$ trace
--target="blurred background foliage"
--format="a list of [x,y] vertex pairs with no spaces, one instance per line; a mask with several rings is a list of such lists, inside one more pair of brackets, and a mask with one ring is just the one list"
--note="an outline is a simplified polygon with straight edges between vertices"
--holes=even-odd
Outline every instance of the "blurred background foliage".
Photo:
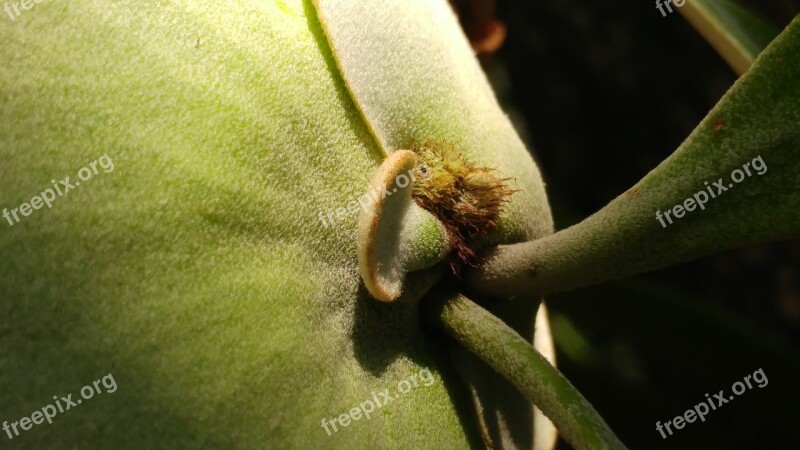
[[[747,247],[627,279],[548,297],[559,365],[562,371],[596,407],[622,440],[632,449],[800,449],[800,350],[800,242],[792,241]],[[652,1],[592,2],[584,0],[453,0],[464,26],[504,107],[531,148],[546,181],[557,228],[564,229],[597,211],[632,185],[674,151],[737,78],[735,74],[678,12],[663,18]],[[770,383],[763,388],[753,388],[707,416],[706,421],[689,424],[665,440],[655,429],[656,421],[667,422],[722,389],[730,396],[732,384],[762,367]],[[739,3],[781,28],[800,12],[800,1],[771,0]],[[571,448],[562,441],[558,449]]]

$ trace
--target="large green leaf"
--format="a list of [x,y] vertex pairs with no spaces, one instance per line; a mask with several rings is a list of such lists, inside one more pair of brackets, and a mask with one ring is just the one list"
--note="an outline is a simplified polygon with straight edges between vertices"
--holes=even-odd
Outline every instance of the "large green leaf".
[[[800,82],[800,18],[796,18],[756,60],[750,69],[719,102],[676,151],[635,185],[598,212],[573,227],[533,242],[501,246],[491,252],[488,263],[468,279],[475,289],[493,295],[540,294],[573,288],[654,269],[723,250],[756,242],[800,237]],[[667,210],[679,215],[668,220],[658,216]],[[675,205],[685,205],[690,211],[674,210]]]
[[453,14],[446,2],[422,0],[396,1],[392,0],[356,1],[315,0],[335,58],[356,103],[385,153],[408,148],[412,142],[428,139],[445,140],[456,145],[473,164],[494,169],[498,178],[508,178],[509,189],[520,189],[510,199],[491,242],[518,242],[537,238],[551,233],[553,227],[541,177],[530,156],[506,116],[500,113],[496,100],[476,60],[464,56],[473,53],[468,43],[453,22]]
[[[76,0],[37,4],[17,18],[0,21],[1,88],[0,137],[0,207],[15,209],[59,180],[107,154],[115,166],[12,226],[0,221],[0,384],[0,417],[14,421],[110,372],[119,384],[117,392],[99,396],[56,418],[52,425],[35,427],[10,442],[25,448],[276,448],[385,447],[464,448],[478,441],[466,389],[451,376],[443,347],[421,331],[416,305],[431,279],[410,277],[407,301],[382,306],[370,299],[360,283],[355,248],[357,203],[384,154],[411,139],[438,138],[452,140],[475,162],[498,167],[518,188],[495,242],[514,242],[550,233],[550,215],[536,167],[498,107],[452,14],[442,2],[414,2],[411,14],[390,14],[377,3],[363,4],[358,29],[376,39],[403,36],[405,40],[374,48],[371,62],[388,71],[408,72],[410,78],[395,79],[380,71],[367,84],[385,76],[383,114],[396,114],[388,123],[399,139],[376,142],[375,123],[364,119],[343,80],[312,5],[301,0],[212,2],[207,0],[123,2]],[[436,381],[399,397],[371,416],[328,436],[320,420],[336,418],[386,389],[397,395],[398,383],[428,367]],[[434,16],[436,29],[418,27]]]
[[[356,104],[381,148],[388,154],[427,139],[442,140],[455,144],[469,161],[477,166],[493,168],[499,178],[508,179],[509,188],[518,190],[505,205],[498,229],[482,244],[523,242],[550,234],[553,227],[542,180],[527,151],[506,117],[499,110],[496,100],[475,59],[462,56],[472,53],[468,43],[453,24],[453,15],[446,3],[417,0],[398,2],[393,0],[349,1],[315,0],[321,21],[338,66]],[[512,386],[478,360],[455,351],[458,371],[470,387],[484,440],[495,448],[551,448],[555,438],[552,428]],[[534,340],[534,318],[537,310],[526,305],[514,305],[505,309],[496,308],[492,311],[509,322],[529,341]],[[363,26],[367,23],[380,24],[376,26]]]

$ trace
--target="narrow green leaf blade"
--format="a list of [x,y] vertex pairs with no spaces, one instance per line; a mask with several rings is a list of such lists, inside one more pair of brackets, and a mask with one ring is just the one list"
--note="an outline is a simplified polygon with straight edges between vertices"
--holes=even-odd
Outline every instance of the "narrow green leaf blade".
[[758,55],[778,34],[780,30],[741,7],[732,0],[689,0],[678,9],[684,16],[738,74],[744,73]]

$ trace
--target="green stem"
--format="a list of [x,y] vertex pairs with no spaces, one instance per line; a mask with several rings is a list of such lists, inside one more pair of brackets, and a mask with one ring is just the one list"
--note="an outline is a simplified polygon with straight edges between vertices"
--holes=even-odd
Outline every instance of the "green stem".
[[461,294],[440,293],[422,303],[429,320],[482,360],[510,382],[551,420],[562,435],[576,450],[626,449],[597,412],[566,378],[523,338],[500,320]]
[[746,74],[739,79],[676,151],[633,186],[590,217],[566,229],[533,241],[497,246],[483,255],[484,262],[478,269],[465,271],[464,281],[477,296],[506,298],[514,296],[538,297],[544,294],[577,288],[668,266],[745,245],[800,237],[800,191],[797,187],[800,170],[800,82],[800,65],[796,62],[800,49],[800,19],[799,15],[757,58]]

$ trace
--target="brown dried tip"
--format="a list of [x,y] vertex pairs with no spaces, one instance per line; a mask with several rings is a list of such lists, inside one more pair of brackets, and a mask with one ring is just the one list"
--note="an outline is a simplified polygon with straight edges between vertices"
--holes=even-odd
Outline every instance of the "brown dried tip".
[[427,140],[420,144],[414,143],[411,150],[417,154],[431,172],[414,186],[413,197],[419,206],[433,214],[441,221],[452,238],[453,250],[448,258],[452,271],[457,274],[461,266],[465,264],[475,267],[482,261],[470,246],[470,242],[477,237],[484,236],[497,226],[502,204],[516,191],[506,187],[505,183],[509,179],[498,179],[492,174],[493,169],[474,166],[466,161],[452,144]]

